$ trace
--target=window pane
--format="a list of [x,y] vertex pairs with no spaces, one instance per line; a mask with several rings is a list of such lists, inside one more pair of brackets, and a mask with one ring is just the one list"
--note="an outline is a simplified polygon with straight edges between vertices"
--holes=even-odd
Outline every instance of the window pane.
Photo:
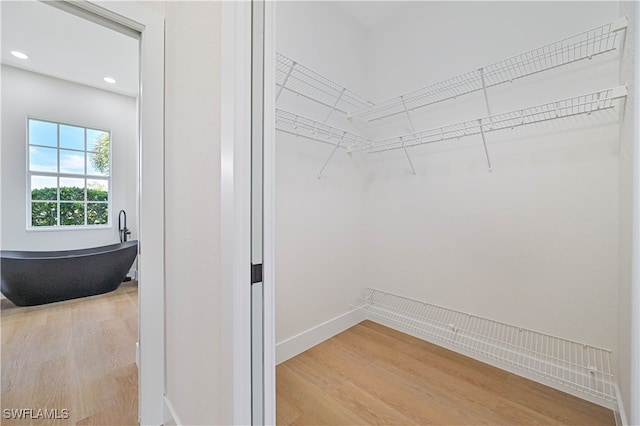
[[85,148],[84,143],[84,128],[80,127],[71,126],[65,125],[60,125],[60,147],[63,148],[82,150],[86,149]]
[[57,147],[57,123],[52,123],[30,119],[28,122],[29,130],[29,144]]
[[103,131],[91,129],[87,129],[87,151],[101,152],[100,147],[106,144],[107,148],[109,143],[109,133]]
[[85,170],[84,163],[85,165],[85,157],[84,153],[74,152],[75,151],[60,150],[60,173],[80,174],[84,174]]
[[53,202],[32,202],[32,226],[55,226],[57,223],[57,203]]
[[106,224],[108,223],[108,203],[87,203],[87,224],[91,225]]
[[[109,223],[109,213],[110,133],[103,131],[76,126],[29,119],[29,188],[32,212],[32,226],[70,226],[103,225]],[[86,179],[90,176],[95,178]]]
[[39,176],[31,176],[31,200],[38,200],[57,201],[57,177]]
[[108,201],[109,194],[109,190],[108,185],[109,184],[108,180],[98,179],[87,179],[87,201]]
[[60,200],[67,201],[84,201],[85,197],[84,179],[60,178]]
[[60,203],[60,214],[61,224],[66,226],[73,225],[84,225],[84,203]]
[[109,133],[87,129],[87,150],[92,152],[88,154],[88,175],[99,175],[108,176],[110,169],[110,137]]
[[57,148],[46,148],[30,146],[29,149],[29,167],[30,171],[51,172],[57,172]]

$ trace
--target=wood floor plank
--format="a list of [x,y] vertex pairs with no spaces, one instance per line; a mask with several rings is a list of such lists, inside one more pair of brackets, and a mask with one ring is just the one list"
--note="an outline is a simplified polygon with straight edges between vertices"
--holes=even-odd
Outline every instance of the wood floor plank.
[[277,369],[277,424],[424,424],[553,425],[557,424],[578,425],[615,425],[612,411],[548,387],[372,322],[365,321],[279,365]]
[[0,352],[2,359],[0,371],[2,375],[0,405],[1,409],[49,409],[68,410],[69,419],[38,418],[2,419],[2,425],[73,425],[77,424],[104,425],[137,425],[138,396],[137,369],[135,362],[135,343],[137,339],[137,283],[133,281],[122,285],[118,290],[107,294],[31,307],[18,307],[7,301],[2,301],[1,322],[2,346]]

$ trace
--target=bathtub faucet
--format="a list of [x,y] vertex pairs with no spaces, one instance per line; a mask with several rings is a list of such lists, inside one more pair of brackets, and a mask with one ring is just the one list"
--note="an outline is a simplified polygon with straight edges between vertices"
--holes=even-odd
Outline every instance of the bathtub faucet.
[[120,210],[118,220],[120,238],[120,242],[126,242],[128,238],[128,235],[131,235],[131,231],[127,228],[127,220],[126,213],[124,210]]

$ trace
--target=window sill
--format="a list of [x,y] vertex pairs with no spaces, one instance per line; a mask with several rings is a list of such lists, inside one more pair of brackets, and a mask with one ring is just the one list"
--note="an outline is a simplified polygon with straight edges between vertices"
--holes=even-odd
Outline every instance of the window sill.
[[27,227],[26,230],[28,232],[44,232],[79,231],[109,230],[113,228],[112,224],[106,225],[95,225],[91,226],[87,225],[79,226],[66,226],[44,227]]

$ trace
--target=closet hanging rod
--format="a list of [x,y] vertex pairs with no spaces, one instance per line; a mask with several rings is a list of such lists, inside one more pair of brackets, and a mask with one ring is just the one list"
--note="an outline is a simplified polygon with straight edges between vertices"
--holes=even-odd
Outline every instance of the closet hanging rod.
[[369,148],[360,147],[355,150],[366,150],[369,154],[398,149],[404,149],[414,146],[443,141],[500,130],[567,117],[595,112],[613,108],[615,100],[627,96],[627,89],[625,85],[540,105],[445,126],[411,134],[399,136],[373,142],[373,146]]
[[370,139],[321,122],[280,109],[276,109],[276,130],[284,132],[336,146],[344,147],[347,151],[365,150],[373,147],[373,141]]
[[277,93],[279,94],[285,89],[298,95],[314,101],[331,108],[335,105],[335,110],[339,111],[345,114],[349,111],[375,105],[372,102],[337,83],[321,75],[280,53],[276,53],[276,79]]
[[486,87],[490,87],[585,59],[617,49],[621,31],[627,28],[628,19],[624,17],[615,21],[584,32],[529,51],[472,71],[378,103],[351,112],[348,118],[357,117],[366,121],[373,121],[404,113],[405,104],[409,111],[477,91],[482,89],[482,78],[486,79]]

